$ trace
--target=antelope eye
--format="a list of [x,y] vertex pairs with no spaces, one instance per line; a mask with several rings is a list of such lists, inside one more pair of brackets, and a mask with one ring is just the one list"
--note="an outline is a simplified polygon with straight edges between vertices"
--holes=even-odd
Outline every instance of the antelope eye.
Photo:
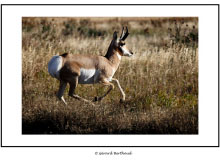
[[122,46],[126,44],[124,42],[120,42],[120,46]]

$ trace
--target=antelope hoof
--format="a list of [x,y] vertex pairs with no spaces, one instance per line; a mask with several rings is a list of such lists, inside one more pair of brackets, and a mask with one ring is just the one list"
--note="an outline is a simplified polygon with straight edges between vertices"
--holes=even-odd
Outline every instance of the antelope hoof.
[[101,97],[97,98],[99,97],[93,97],[95,98],[91,101],[94,102],[101,101],[103,99]]
[[91,101],[93,102],[97,102],[98,101],[98,97],[93,97],[95,98]]
[[120,99],[120,103],[126,102],[125,101],[125,99]]

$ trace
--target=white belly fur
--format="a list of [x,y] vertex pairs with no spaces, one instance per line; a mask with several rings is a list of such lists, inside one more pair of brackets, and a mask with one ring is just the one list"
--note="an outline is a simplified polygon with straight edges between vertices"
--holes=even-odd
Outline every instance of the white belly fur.
[[98,82],[98,78],[100,74],[100,70],[92,69],[87,69],[81,68],[80,71],[80,75],[78,81],[79,84],[93,84]]
[[51,76],[55,78],[60,79],[60,77],[59,73],[62,66],[62,57],[60,56],[53,56],[51,60],[49,61],[48,66],[48,71]]

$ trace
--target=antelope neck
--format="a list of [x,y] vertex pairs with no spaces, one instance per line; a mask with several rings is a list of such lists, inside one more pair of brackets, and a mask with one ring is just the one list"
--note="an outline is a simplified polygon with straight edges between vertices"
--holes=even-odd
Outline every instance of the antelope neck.
[[116,69],[117,69],[119,65],[121,60],[121,56],[120,53],[116,52],[118,51],[113,50],[111,54],[107,54],[109,55],[107,59],[109,60],[113,68],[114,67]]
[[117,69],[120,63],[121,57],[120,53],[118,51],[114,46],[114,39],[110,44],[106,54],[105,56],[109,61],[113,68],[114,66],[115,70]]

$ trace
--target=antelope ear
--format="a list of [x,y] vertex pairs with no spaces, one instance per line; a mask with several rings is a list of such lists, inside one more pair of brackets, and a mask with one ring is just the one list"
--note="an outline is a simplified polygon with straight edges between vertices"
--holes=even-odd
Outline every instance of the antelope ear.
[[116,40],[117,38],[117,32],[115,31],[113,35],[113,39]]

